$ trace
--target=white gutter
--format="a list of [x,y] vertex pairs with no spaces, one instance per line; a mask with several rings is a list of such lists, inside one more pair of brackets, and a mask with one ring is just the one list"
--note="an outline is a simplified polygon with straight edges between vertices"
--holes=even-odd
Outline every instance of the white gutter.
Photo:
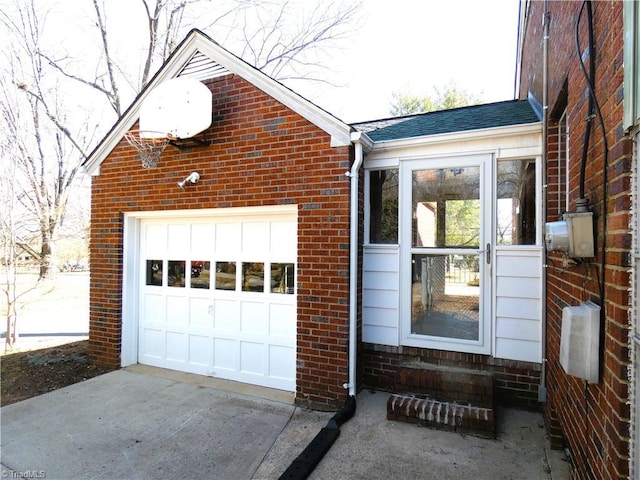
[[358,267],[358,261],[359,201],[359,171],[364,159],[363,143],[368,152],[372,147],[374,143],[362,132],[351,132],[351,139],[355,147],[355,158],[350,170],[344,174],[351,179],[350,198],[350,259],[349,328],[349,352],[348,383],[344,383],[344,388],[348,388],[350,396],[355,397],[356,393],[357,335],[358,279],[359,272]]

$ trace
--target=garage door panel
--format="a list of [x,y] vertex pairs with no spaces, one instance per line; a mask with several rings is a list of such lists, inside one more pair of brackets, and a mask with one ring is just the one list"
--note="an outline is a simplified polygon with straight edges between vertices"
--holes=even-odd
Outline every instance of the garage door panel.
[[230,300],[215,300],[214,309],[214,327],[216,331],[227,332],[240,332],[240,305],[238,301]]
[[216,225],[215,242],[215,252],[230,256],[236,254],[240,251],[241,239],[241,225],[237,223],[220,223]]
[[166,334],[166,357],[168,360],[186,363],[188,362],[188,339],[187,335],[181,332],[167,331]]
[[190,225],[188,224],[168,224],[167,239],[167,253],[178,255],[184,254],[185,247],[191,244]]
[[163,295],[155,294],[145,294],[142,299],[144,312],[143,313],[145,320],[145,324],[154,326],[163,325],[166,323],[166,317],[165,298]]
[[269,251],[269,237],[267,233],[268,224],[265,222],[244,222],[242,225],[242,253],[244,258],[252,257],[257,258],[263,257]]
[[188,318],[190,329],[210,331],[213,329],[213,317],[211,313],[212,309],[212,301],[207,298],[189,298],[189,314]]
[[167,314],[166,322],[176,328],[175,326],[181,326],[186,327],[189,322],[189,301],[187,297],[170,296],[166,296],[166,310]]
[[269,345],[269,376],[291,381],[295,379],[295,348],[273,345]]
[[264,344],[245,341],[240,341],[240,371],[244,373],[263,374],[264,356]]
[[[258,215],[253,208],[248,215],[240,216],[142,219],[140,231],[141,235],[138,352],[138,358],[141,363],[291,391],[295,391],[297,302],[295,291],[295,272],[297,256],[297,224],[293,211],[282,216]],[[261,282],[262,288],[248,288],[246,275]],[[272,287],[263,287],[269,279]],[[236,282],[223,282],[226,277]],[[235,274],[230,266],[236,266]]]
[[288,221],[286,222],[275,221],[270,223],[270,234],[271,256],[274,258],[291,258],[293,253],[295,257],[297,250],[297,227],[295,222]]
[[269,313],[268,317],[269,321],[269,334],[272,336],[288,338],[295,338],[296,332],[296,309],[295,305],[283,304],[275,304],[273,303],[269,305]]
[[214,369],[225,369],[231,371],[237,371],[237,341],[232,339],[218,338],[214,338]]
[[191,225],[191,255],[193,260],[196,257],[205,257],[210,256],[210,252],[215,249],[215,225],[211,223],[205,224],[195,224]]
[[204,367],[208,367],[211,363],[212,343],[211,337],[207,336],[190,334],[189,337],[189,363],[192,365],[196,365]]
[[158,359],[166,357],[165,346],[165,332],[162,330],[148,328],[144,328],[141,332],[140,337],[140,341],[142,344],[142,350],[147,358],[154,358]]
[[247,334],[266,335],[268,332],[268,307],[262,302],[241,302],[241,334]]
[[167,242],[166,225],[149,224],[144,227],[144,246],[146,254],[153,257],[156,254],[162,255],[166,252]]

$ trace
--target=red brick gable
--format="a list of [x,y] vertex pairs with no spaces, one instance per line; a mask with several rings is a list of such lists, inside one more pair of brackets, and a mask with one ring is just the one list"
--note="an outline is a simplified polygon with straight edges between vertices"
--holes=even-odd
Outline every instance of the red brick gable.
[[[128,212],[223,208],[293,204],[298,205],[298,255],[297,398],[317,406],[341,404],[347,394],[342,385],[348,381],[349,231],[349,179],[343,174],[350,168],[351,147],[330,147],[330,135],[238,76],[232,74],[206,82],[213,94],[214,121],[203,136],[212,143],[208,146],[179,149],[169,145],[163,153],[157,169],[147,170],[142,168],[136,152],[123,139],[101,164],[99,175],[92,179],[90,344],[90,360],[103,365],[119,366],[121,341],[123,244],[123,213]],[[186,194],[175,183],[194,170],[201,174],[201,181]]]

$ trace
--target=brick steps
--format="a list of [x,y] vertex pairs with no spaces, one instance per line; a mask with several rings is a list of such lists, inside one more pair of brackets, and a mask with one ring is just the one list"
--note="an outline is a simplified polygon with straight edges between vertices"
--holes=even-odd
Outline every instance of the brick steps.
[[493,402],[493,376],[485,372],[426,364],[410,364],[399,369],[395,378],[394,391],[387,403],[387,419],[417,424],[432,428],[473,435],[485,438],[495,438],[495,424]]

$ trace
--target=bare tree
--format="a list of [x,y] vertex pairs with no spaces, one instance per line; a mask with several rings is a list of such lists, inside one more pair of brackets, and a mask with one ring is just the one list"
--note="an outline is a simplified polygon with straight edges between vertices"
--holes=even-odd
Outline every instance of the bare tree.
[[[5,349],[9,349],[16,344],[18,340],[16,303],[17,299],[16,283],[17,279],[16,265],[17,257],[17,246],[14,213],[15,192],[12,180],[12,167],[10,163],[2,163],[3,169],[0,175],[0,200],[3,210],[7,213],[0,216],[0,241],[2,260],[1,266],[3,274],[2,283],[4,315],[6,319]],[[0,150],[3,159],[7,146],[7,142],[3,140]]]
[[33,2],[10,17],[5,13],[0,14],[0,24],[10,32],[12,41],[5,45],[2,76],[0,76],[0,131],[5,139],[11,139],[11,148],[4,150],[5,160],[12,164],[15,171],[12,179],[17,201],[31,219],[40,239],[39,260],[40,264],[39,279],[47,278],[55,272],[54,238],[56,230],[64,217],[71,189],[92,136],[88,132],[90,122],[85,118],[80,119],[82,127],[75,127],[63,102],[63,92],[58,81],[52,77],[40,52],[46,13],[39,12]]
[[[90,68],[85,65],[78,71],[78,60],[65,53],[59,54],[40,52],[49,64],[66,78],[71,79],[95,90],[105,97],[118,118],[129,103],[150,80],[155,71],[169,56],[188,29],[196,27],[223,41],[225,46],[264,72],[279,80],[304,80],[326,81],[329,70],[322,67],[322,58],[328,58],[328,50],[334,48],[352,32],[357,21],[358,2],[351,0],[320,2],[281,0],[230,0],[214,2],[210,0],[137,0],[128,4],[127,15],[141,28],[123,29],[122,10],[114,11],[112,3],[101,0],[92,0],[92,13],[95,24],[93,35],[97,35],[98,63]],[[140,52],[139,65],[127,65],[126,57],[130,57],[132,51]],[[113,48],[116,39],[128,48]]]

